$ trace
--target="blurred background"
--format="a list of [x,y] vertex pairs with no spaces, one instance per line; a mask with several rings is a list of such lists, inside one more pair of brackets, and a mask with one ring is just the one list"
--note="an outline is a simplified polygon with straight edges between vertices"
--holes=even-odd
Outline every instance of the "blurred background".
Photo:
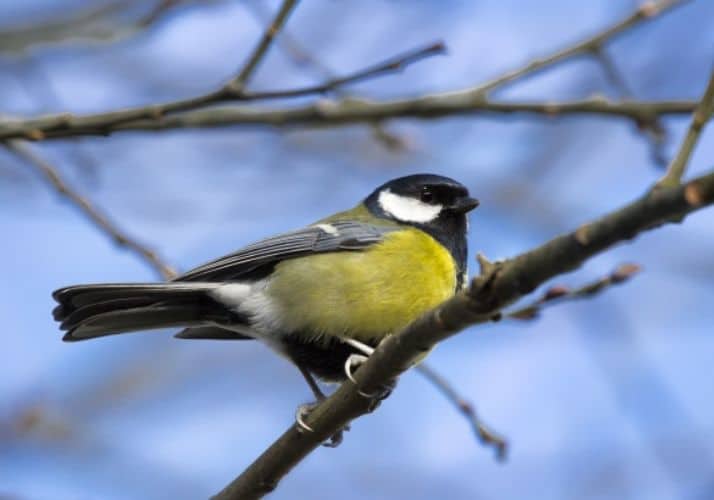
[[[354,423],[340,448],[316,450],[283,481],[271,498],[387,498],[714,499],[714,308],[714,216],[706,210],[601,255],[556,282],[575,287],[606,275],[624,261],[640,264],[642,274],[591,299],[555,306],[534,320],[476,327],[440,345],[427,361],[475,405],[482,419],[510,439],[509,459],[503,464],[475,440],[466,421],[414,370],[377,412]],[[482,202],[472,216],[469,246],[493,259],[513,256],[637,197],[662,174],[662,163],[674,154],[688,123],[688,116],[663,118],[664,140],[658,144],[627,120],[593,116],[545,118],[516,115],[480,115],[423,121],[397,120],[376,129],[361,125],[319,130],[226,128],[186,131],[120,133],[107,137],[46,141],[32,145],[68,182],[128,233],[182,271],[265,236],[302,225],[354,204],[386,179],[417,172],[432,172],[460,179]],[[31,165],[0,148],[0,316],[3,322],[0,370],[0,497],[4,500],[202,498],[219,491],[291,424],[296,406],[312,399],[299,371],[258,343],[177,341],[166,330],[66,345],[51,317],[51,290],[74,283],[155,280],[156,273],[134,254],[118,247],[54,190]],[[209,91],[231,77],[249,54],[280,3],[260,0],[86,2],[78,0],[0,1],[0,113],[19,116],[63,111],[90,113],[186,97]],[[411,96],[472,86],[600,30],[631,13],[639,4],[633,0],[454,1],[302,1],[250,83],[252,91],[322,82],[330,71],[342,75],[440,38],[448,47],[448,55],[425,60],[401,72],[342,89],[349,94],[377,98]],[[610,42],[605,51],[626,85],[614,81],[593,58],[577,58],[498,92],[499,99],[559,101],[601,94],[617,99],[628,93],[641,100],[698,99],[714,62],[714,2],[695,0]],[[690,165],[690,177],[712,168],[714,130],[704,133]]]

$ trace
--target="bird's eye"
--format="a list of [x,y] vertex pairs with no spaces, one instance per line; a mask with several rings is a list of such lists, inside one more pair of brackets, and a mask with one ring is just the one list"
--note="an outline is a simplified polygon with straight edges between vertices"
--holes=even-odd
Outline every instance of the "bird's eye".
[[426,187],[423,187],[420,196],[420,200],[425,203],[430,203],[434,201],[434,195],[430,188]]

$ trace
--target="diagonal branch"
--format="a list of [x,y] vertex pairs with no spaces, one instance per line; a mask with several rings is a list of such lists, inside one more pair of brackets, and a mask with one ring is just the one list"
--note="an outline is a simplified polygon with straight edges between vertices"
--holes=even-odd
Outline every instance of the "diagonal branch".
[[284,0],[275,17],[263,34],[259,42],[245,64],[239,72],[226,86],[236,93],[241,93],[259,64],[263,59],[276,36],[286,22],[289,15],[297,4],[297,0]]
[[425,363],[421,363],[416,368],[426,379],[444,395],[447,400],[451,402],[466,419],[469,423],[475,435],[483,445],[490,446],[494,449],[497,461],[504,461],[506,458],[508,446],[506,439],[489,428],[482,422],[472,404],[461,397],[451,384],[441,375],[435,370]]
[[655,0],[644,3],[631,14],[619,21],[588,38],[543,57],[535,59],[524,65],[469,90],[474,95],[485,95],[491,91],[528,76],[532,76],[548,68],[577,56],[589,55],[598,51],[607,43],[614,38],[646,21],[650,20],[672,9],[683,5],[691,0]]
[[714,171],[680,186],[653,189],[638,199],[572,232],[560,236],[532,250],[502,262],[490,263],[481,257],[481,275],[474,279],[467,290],[458,294],[414,322],[401,332],[385,339],[355,375],[357,384],[346,382],[310,413],[304,422],[315,432],[302,434],[294,424],[240,475],[216,496],[214,500],[252,499],[261,497],[274,489],[282,478],[298,463],[325,440],[354,419],[374,410],[374,401],[359,395],[373,393],[412,366],[437,343],[472,325],[500,319],[502,309],[556,275],[574,270],[589,258],[618,243],[632,239],[638,234],[674,220],[680,220],[690,213],[714,203]]
[[702,131],[714,113],[714,70],[713,70],[705,91],[693,114],[691,121],[684,140],[675,157],[669,165],[666,173],[658,183],[661,186],[671,186],[679,184],[688,164],[691,155]]
[[641,270],[637,264],[624,264],[619,266],[611,273],[591,283],[573,289],[560,285],[556,285],[551,287],[540,297],[528,305],[512,311],[503,314],[504,318],[520,320],[531,320],[537,318],[541,311],[546,308],[567,301],[572,301],[586,298],[590,298],[613,286],[626,282],[637,273]]
[[92,222],[103,232],[107,234],[117,245],[124,247],[135,253],[145,260],[161,277],[168,280],[176,276],[176,271],[162,261],[156,252],[138,242],[121,229],[87,199],[69,186],[54,167],[34,152],[30,146],[20,141],[6,141],[5,145],[7,149],[36,169],[55,190],[74,205]]

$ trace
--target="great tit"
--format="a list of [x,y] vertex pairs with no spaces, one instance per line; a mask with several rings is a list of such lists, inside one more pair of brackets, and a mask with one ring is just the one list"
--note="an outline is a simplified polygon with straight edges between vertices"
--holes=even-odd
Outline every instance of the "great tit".
[[172,327],[185,328],[175,336],[182,339],[259,339],[296,364],[318,399],[322,395],[312,376],[328,381],[345,380],[345,364],[351,356],[367,354],[385,337],[401,330],[420,315],[452,296],[466,282],[467,214],[479,204],[462,184],[450,178],[423,173],[394,179],[377,188],[356,207],[327,217],[305,228],[271,237],[201,266],[165,283],[87,284],[57,289],[52,295],[59,304],[52,312],[69,342],[115,334]]

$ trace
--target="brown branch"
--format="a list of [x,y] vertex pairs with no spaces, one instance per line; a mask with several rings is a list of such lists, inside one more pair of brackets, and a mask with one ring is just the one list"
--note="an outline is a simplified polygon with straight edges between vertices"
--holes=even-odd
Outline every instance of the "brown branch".
[[114,223],[87,199],[71,188],[54,167],[34,152],[30,146],[20,141],[7,141],[3,144],[17,156],[36,169],[55,190],[59,194],[67,199],[104,233],[108,235],[116,244],[126,248],[143,258],[161,277],[168,280],[176,276],[177,272],[163,262],[156,252],[143,245],[131,237]]
[[508,443],[505,438],[496,433],[484,424],[478,416],[472,404],[463,398],[449,382],[440,374],[425,363],[421,363],[416,368],[443,396],[465,417],[479,441],[484,445],[493,447],[495,454],[497,460],[502,461],[506,459]]
[[639,266],[635,264],[624,264],[619,266],[612,273],[593,282],[574,289],[561,285],[556,285],[551,287],[540,297],[527,306],[522,307],[510,312],[504,313],[504,318],[520,320],[531,320],[537,318],[542,310],[545,308],[559,303],[593,297],[611,286],[623,283],[628,280],[640,270]]
[[218,500],[248,499],[259,498],[274,489],[282,477],[321,443],[356,418],[373,410],[375,402],[360,395],[373,393],[413,365],[437,343],[472,325],[500,319],[502,309],[556,275],[571,271],[593,256],[618,243],[629,240],[641,233],[671,221],[679,221],[692,212],[714,203],[714,171],[680,186],[652,189],[635,201],[571,232],[557,237],[541,246],[506,261],[491,264],[481,257],[481,275],[474,279],[467,290],[458,294],[414,322],[401,332],[385,339],[355,375],[357,384],[346,382],[308,415],[305,422],[315,432],[302,434],[294,424],[239,476],[214,498]]
[[702,131],[714,113],[714,71],[712,71],[708,84],[704,93],[694,112],[684,140],[681,145],[675,157],[669,165],[666,173],[658,183],[661,186],[671,186],[679,184],[684,173],[690,157]]
[[[650,119],[654,116],[691,114],[697,105],[697,101],[612,101],[602,98],[595,98],[578,101],[545,103],[539,102],[492,102],[478,99],[473,100],[462,94],[442,94],[402,100],[374,101],[351,99],[340,101],[323,101],[304,106],[284,109],[252,108],[229,106],[203,109],[165,116],[161,108],[152,107],[89,115],[53,115],[25,120],[8,119],[0,122],[0,140],[19,138],[34,140],[94,135],[105,136],[118,131],[196,129],[232,126],[258,126],[281,127],[294,126],[331,127],[359,123],[370,123],[400,118],[435,119],[448,116],[511,114],[521,114],[554,117],[566,115],[596,115],[625,118],[637,122]],[[152,113],[152,109],[157,110],[152,117],[134,120],[134,116],[144,116]]]

